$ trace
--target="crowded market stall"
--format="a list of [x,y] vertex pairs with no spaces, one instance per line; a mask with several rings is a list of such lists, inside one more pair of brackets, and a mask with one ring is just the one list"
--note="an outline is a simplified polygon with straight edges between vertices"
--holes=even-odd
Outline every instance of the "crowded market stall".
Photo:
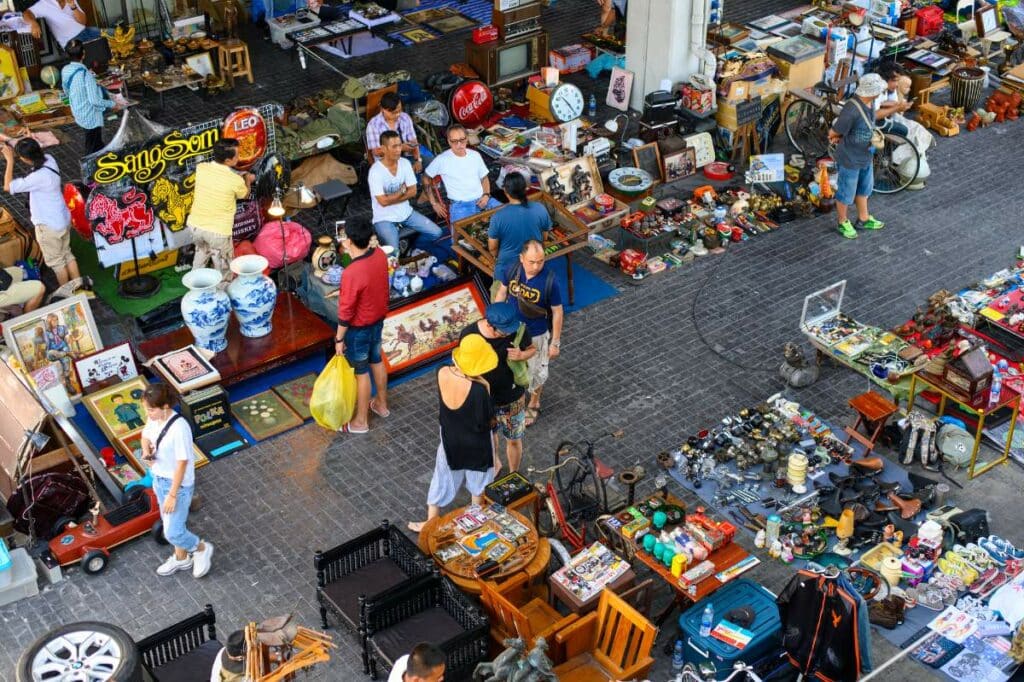
[[[549,218],[540,246],[565,286],[570,312],[616,293],[603,279],[640,281],[835,209],[838,171],[826,138],[841,99],[858,91],[857,79],[891,61],[908,65],[905,132],[887,131],[873,160],[875,193],[921,189],[929,146],[984,125],[1015,125],[1020,105],[1014,14],[985,8],[947,22],[933,3],[843,3],[734,25],[718,3],[702,20],[702,50],[716,68],[641,92],[641,111],[629,110],[635,74],[619,62],[626,11],[605,2],[599,32],[564,46],[549,45],[542,3],[496,1],[410,10],[370,2],[316,14],[305,8],[265,17],[274,45],[345,76],[340,86],[282,103],[259,97],[200,123],[165,125],[129,105],[108,144],[81,159],[81,180],[65,188],[78,260],[100,284],[88,295],[63,296],[4,320],[3,490],[10,522],[0,523],[0,577],[1,603],[35,595],[38,581],[99,579],[121,543],[164,531],[145,436],[151,385],[167,385],[194,437],[191,458],[201,481],[206,467],[320,418],[314,393],[338,345],[339,303],[354,260],[346,250],[353,195],[370,195],[373,212],[382,209],[371,175],[385,163],[420,167],[397,193],[440,237],[396,219],[396,244],[378,227],[371,244],[387,256],[387,301],[380,342],[385,377],[395,379],[446,362],[464,327],[486,315],[492,281],[504,282],[493,225],[521,175],[528,200]],[[880,390],[849,397],[855,425],[834,428],[807,406],[778,395],[743,407],[643,463],[656,473],[654,494],[635,496],[644,467],[614,472],[595,458],[593,444],[563,443],[553,467],[511,473],[488,485],[483,500],[430,519],[414,542],[388,521],[314,557],[321,625],[346,629],[368,675],[384,675],[422,641],[438,640],[449,680],[532,669],[538,679],[644,679],[661,655],[683,679],[720,679],[747,665],[765,680],[780,670],[853,681],[890,663],[870,660],[870,636],[881,635],[918,662],[952,678],[1009,679],[1021,661],[1024,548],[988,532],[986,510],[959,508],[952,467],[965,466],[970,481],[1019,453],[1020,266],[953,295],[942,291],[910,322],[889,332],[843,314],[846,281],[809,295],[798,328],[819,353],[863,374]],[[175,88],[202,88],[208,97],[258,79],[236,25],[246,9],[232,3],[192,16],[162,16],[151,35],[121,26],[106,39],[110,90],[142,86],[161,108]],[[252,623],[244,629],[247,678],[269,680],[329,660],[332,640],[308,628]],[[199,262],[193,205],[202,190],[198,167],[217,165],[224,140],[231,140],[230,173],[245,180],[227,236],[230,261]],[[465,63],[418,81],[407,71],[353,74],[348,59],[386,50],[413,50],[452,33],[465,33]],[[68,123],[71,110],[55,89],[27,93],[7,92],[8,139],[30,136],[46,147],[45,129]],[[181,639],[186,657],[203,641],[220,657],[211,610],[136,643],[148,668],[172,676],[160,643]],[[465,144],[482,169],[471,215],[458,216],[460,178],[444,177],[457,144]],[[98,305],[138,319],[141,335],[111,343],[95,320]],[[777,596],[757,583],[759,566],[776,560],[793,566],[793,578]],[[807,609],[839,609],[828,635],[805,627]],[[607,58],[614,64],[606,87],[574,75]],[[392,159],[377,125],[400,138]],[[994,455],[981,448],[985,437],[1006,447]],[[27,242],[10,263],[30,256]],[[13,409],[18,395],[34,409]]]

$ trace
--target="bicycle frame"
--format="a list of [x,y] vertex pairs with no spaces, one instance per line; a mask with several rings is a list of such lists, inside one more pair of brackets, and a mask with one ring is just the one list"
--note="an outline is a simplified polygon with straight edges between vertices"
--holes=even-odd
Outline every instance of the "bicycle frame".
[[553,521],[561,531],[563,539],[572,547],[571,554],[575,554],[583,550],[586,546],[586,526],[581,526],[582,531],[578,531],[570,525],[565,515],[562,505],[552,481],[550,479],[545,486],[547,494],[546,503]]

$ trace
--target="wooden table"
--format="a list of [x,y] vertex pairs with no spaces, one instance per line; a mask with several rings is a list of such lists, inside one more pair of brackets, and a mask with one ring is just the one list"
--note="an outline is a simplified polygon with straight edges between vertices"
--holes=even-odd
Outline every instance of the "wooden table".
[[[968,479],[971,479],[1008,460],[1021,404],[1021,395],[1004,384],[999,400],[996,405],[989,407],[989,391],[984,392],[972,400],[969,396],[939,376],[920,371],[912,376],[907,409],[913,408],[919,381],[926,390],[939,393],[939,401],[935,411],[938,416],[942,416],[948,400],[957,403],[964,411],[977,416],[977,424],[974,433],[974,443],[968,468]],[[985,464],[976,471],[976,462],[981,443],[986,418],[1003,407],[1011,408],[1012,412],[1008,436],[1001,457]]]
[[[568,299],[571,306],[574,302],[574,289],[571,253],[588,246],[589,230],[565,208],[546,193],[540,192],[529,195],[531,200],[543,204],[551,215],[552,229],[546,232],[544,244],[546,259],[551,260],[566,255],[567,263]],[[453,223],[452,249],[457,255],[488,275],[494,277],[494,260],[487,248],[487,231],[491,216],[502,207],[481,212]]]
[[[506,510],[508,514],[527,527],[530,531],[524,544],[520,539],[524,554],[524,561],[487,576],[487,579],[496,582],[508,579],[521,572],[527,573],[529,583],[536,582],[546,571],[551,557],[551,548],[547,539],[540,537],[535,527],[528,518],[517,512]],[[468,507],[462,507],[427,522],[420,531],[418,545],[421,550],[432,557],[440,546],[453,540],[454,519],[467,511]],[[434,558],[442,573],[454,582],[463,592],[473,595],[480,595],[480,590],[478,580],[471,570],[465,570],[461,567],[454,569]],[[506,563],[514,560],[510,558]]]
[[[675,597],[653,621],[660,627],[677,606],[682,610],[725,585],[713,575],[696,584],[696,590],[693,595],[684,587],[665,565],[657,560],[631,539],[623,537],[625,542],[633,544],[635,550],[632,561],[639,561],[648,567],[670,586],[675,591]],[[707,559],[714,564],[716,573],[732,567],[749,556],[748,552],[733,541],[708,555]],[[666,504],[685,507],[685,502],[669,494],[664,500]]]
[[[292,292],[280,292],[273,314],[271,334],[258,338],[247,338],[240,334],[237,319],[232,315],[228,325],[226,350],[216,354],[211,362],[221,375],[223,385],[231,385],[320,351],[328,355],[333,352],[335,329],[307,309]],[[157,337],[141,342],[137,347],[137,354],[142,362],[192,344],[195,340],[186,326]]]

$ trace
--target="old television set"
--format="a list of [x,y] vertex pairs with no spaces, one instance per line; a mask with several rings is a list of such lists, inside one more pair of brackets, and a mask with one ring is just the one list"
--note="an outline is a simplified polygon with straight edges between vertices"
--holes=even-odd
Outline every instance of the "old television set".
[[471,39],[466,41],[466,61],[480,76],[487,85],[492,86],[520,80],[536,73],[547,64],[548,46],[548,37],[546,31],[510,40],[498,40],[480,44],[473,43]]

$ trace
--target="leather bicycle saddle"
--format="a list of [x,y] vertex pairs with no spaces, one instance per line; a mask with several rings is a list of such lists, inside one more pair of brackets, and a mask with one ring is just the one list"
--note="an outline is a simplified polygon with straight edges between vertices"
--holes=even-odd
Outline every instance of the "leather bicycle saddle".
[[858,460],[851,460],[849,463],[851,470],[864,473],[871,472],[880,472],[884,467],[885,461],[881,456],[865,457]]
[[905,498],[893,493],[889,493],[888,498],[899,510],[900,517],[905,520],[909,519],[916,515],[921,509],[922,503],[920,499],[914,498]]

